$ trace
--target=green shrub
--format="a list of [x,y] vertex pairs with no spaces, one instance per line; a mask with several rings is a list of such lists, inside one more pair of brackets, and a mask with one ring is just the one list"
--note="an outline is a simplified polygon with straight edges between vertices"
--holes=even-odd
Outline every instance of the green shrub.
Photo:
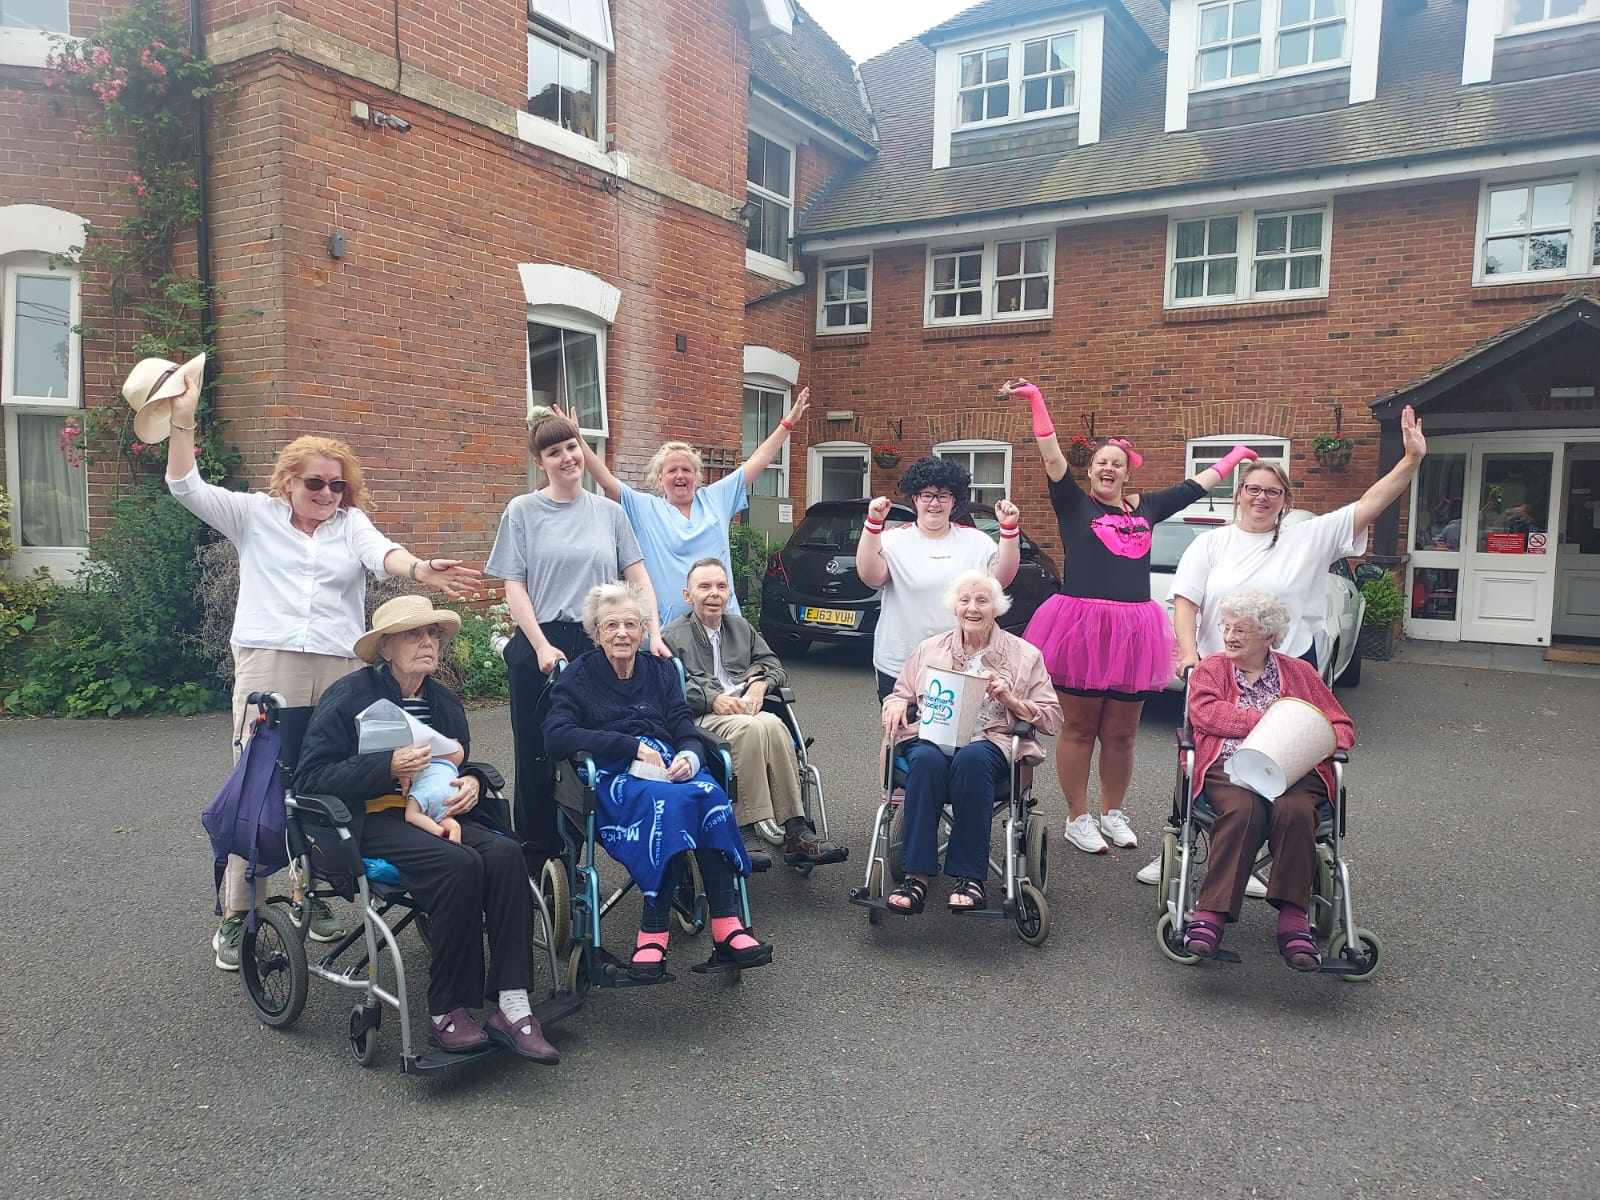
[[507,668],[504,658],[490,642],[496,631],[496,624],[492,618],[469,612],[463,614],[463,625],[453,642],[452,656],[460,677],[460,694],[466,699],[505,699],[509,696]]
[[746,523],[735,523],[730,528],[730,549],[734,577],[733,586],[739,599],[741,614],[754,626],[759,626],[762,600],[761,590],[767,562],[771,553],[781,548],[782,542],[773,540],[764,532]]
[[1391,573],[1386,572],[1379,578],[1371,580],[1362,585],[1361,592],[1366,602],[1363,623],[1367,628],[1390,629],[1402,618],[1404,610],[1404,599],[1400,589]]
[[[10,539],[10,497],[8,492],[0,489],[0,652],[6,652],[9,644],[33,630],[49,600],[52,585],[48,573],[42,568],[23,578],[12,578],[6,574],[6,565],[15,553],[15,546]],[[0,654],[0,662],[10,663],[16,661],[10,653]],[[4,680],[3,668],[0,668],[0,681]]]

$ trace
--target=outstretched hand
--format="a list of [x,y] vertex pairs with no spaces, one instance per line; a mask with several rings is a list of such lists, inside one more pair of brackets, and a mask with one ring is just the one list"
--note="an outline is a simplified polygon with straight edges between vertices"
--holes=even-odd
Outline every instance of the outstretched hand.
[[785,418],[786,423],[791,429],[797,427],[804,418],[809,406],[809,386],[803,388],[794,400],[788,413]]
[[1425,456],[1427,448],[1421,421],[1416,415],[1412,406],[1408,405],[1403,410],[1401,420],[1401,431],[1405,457],[1420,460]]

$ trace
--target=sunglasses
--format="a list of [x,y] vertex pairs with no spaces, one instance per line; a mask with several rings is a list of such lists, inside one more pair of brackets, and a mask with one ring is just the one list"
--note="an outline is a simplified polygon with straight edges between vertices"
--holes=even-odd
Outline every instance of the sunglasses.
[[348,485],[344,479],[326,480],[319,477],[302,477],[300,481],[308,491],[315,493],[320,492],[326,487],[335,495],[341,495],[345,493]]

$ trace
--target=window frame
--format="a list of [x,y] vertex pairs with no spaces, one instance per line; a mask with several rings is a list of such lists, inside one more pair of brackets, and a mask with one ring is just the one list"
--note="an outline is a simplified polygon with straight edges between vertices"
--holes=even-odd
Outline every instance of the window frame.
[[[1514,0],[1503,0],[1501,18],[1496,37],[1514,37],[1554,29],[1559,29],[1600,20],[1600,0],[1585,0],[1584,5],[1577,14],[1553,18],[1546,16],[1536,21],[1514,23],[1512,17]],[[1547,13],[1551,0],[1542,0],[1542,5]]]
[[[18,418],[29,415],[68,418],[76,415],[84,425],[81,366],[82,272],[71,266],[51,266],[49,255],[29,251],[0,258],[0,354],[0,412],[3,416],[5,488],[11,502],[12,522],[20,521],[23,512]],[[61,398],[17,396],[13,388],[16,334],[16,279],[24,276],[65,278],[70,282],[67,396]],[[22,574],[41,566],[66,575],[87,560],[88,546],[22,546],[19,542],[12,559],[12,571]],[[87,464],[84,468],[84,515],[86,531],[89,523]]]
[[[1600,169],[1576,169],[1548,175],[1503,175],[1480,180],[1472,285],[1479,287],[1493,287],[1512,284],[1593,277],[1600,271],[1600,187]],[[1486,270],[1491,195],[1514,189],[1530,189],[1558,183],[1571,183],[1573,188],[1567,231],[1569,237],[1567,264],[1562,268],[1489,274]],[[1531,237],[1535,231],[1531,225],[1527,231],[1497,235]]]
[[[606,462],[610,436],[606,374],[609,329],[603,322],[586,318],[574,312],[543,306],[528,306],[523,341],[525,369],[525,410],[533,404],[531,369],[531,349],[528,344],[527,327],[537,324],[571,333],[595,337],[599,394],[600,423],[596,428],[579,424],[579,434],[602,462]],[[530,486],[541,476],[535,457],[530,453],[528,472]],[[577,417],[575,407],[570,406],[570,397],[557,399]],[[595,490],[593,480],[585,473],[585,488]]]
[[1002,453],[1003,459],[1002,499],[1011,496],[1013,461],[1013,447],[1011,443],[988,439],[960,439],[935,444],[929,452],[933,457],[962,456],[964,466],[974,478],[974,482],[969,488],[969,504],[992,504],[992,501],[983,500],[972,495],[972,487],[995,488],[995,484],[980,484],[975,481],[974,458],[979,453]]
[[[795,196],[797,145],[793,140],[776,134],[768,127],[750,123],[747,127],[747,159],[746,200],[752,199],[752,193],[765,201],[782,205],[787,213],[785,243],[786,254],[785,258],[777,258],[746,245],[747,266],[751,265],[748,260],[752,259],[788,274],[794,270]],[[755,136],[786,149],[788,154],[788,197],[778,195],[765,186],[751,182],[748,178],[748,164],[749,142]]]
[[[866,257],[854,257],[820,261],[817,267],[818,288],[817,292],[816,334],[823,336],[869,332],[871,328],[873,280],[873,257],[870,252]],[[826,299],[828,274],[836,270],[847,270],[864,266],[866,271],[866,296],[867,318],[864,323],[833,326],[826,323],[827,309],[831,305]],[[848,318],[848,309],[852,303],[858,302],[847,300],[832,302],[832,306],[843,306]]]
[[847,440],[839,440],[813,444],[807,447],[807,507],[821,502],[822,459],[832,457],[859,456],[862,462],[860,495],[857,499],[869,498],[872,494],[871,487],[871,447],[866,443]]
[[[1329,295],[1333,229],[1333,204],[1330,198],[1318,202],[1286,203],[1252,208],[1210,210],[1169,216],[1165,261],[1164,306],[1168,310],[1324,298]],[[1255,285],[1255,268],[1257,260],[1257,225],[1260,220],[1276,217],[1290,217],[1289,231],[1292,235],[1292,217],[1319,212],[1322,217],[1321,268],[1318,287],[1312,288],[1258,291]],[[1238,221],[1235,256],[1238,261],[1234,293],[1181,298],[1177,296],[1178,225],[1202,220],[1208,223],[1208,251],[1209,247],[1209,221],[1232,216]],[[1286,251],[1284,255],[1272,254],[1272,258],[1295,257]],[[1205,258],[1226,257],[1209,255]]]
[[14,25],[4,24],[3,15],[0,15],[0,29],[20,31],[26,33],[39,33],[48,36],[70,34],[71,16],[71,5],[70,0],[61,0],[62,27],[43,29],[25,25]]
[[[781,397],[779,421],[787,418],[792,408],[792,385],[773,376],[747,373],[742,380],[740,421],[741,435],[740,463],[734,469],[743,471],[743,464],[755,449],[745,450],[743,444],[744,390],[752,390]],[[762,473],[775,472],[778,480],[778,489],[772,497],[780,501],[790,499],[790,449],[792,438],[786,438],[773,462]],[[759,495],[755,487],[749,487],[748,494],[752,497]]]
[[[1344,10],[1341,16],[1344,31],[1340,56],[1335,59],[1288,67],[1280,66],[1279,41],[1282,35],[1281,0],[1260,0],[1260,21],[1258,39],[1261,43],[1257,72],[1247,75],[1231,76],[1207,82],[1202,81],[1200,63],[1202,50],[1215,48],[1222,43],[1208,44],[1200,42],[1202,14],[1207,9],[1226,4],[1231,8],[1242,0],[1206,0],[1195,7],[1194,51],[1189,73],[1191,95],[1271,80],[1348,67],[1352,64],[1352,0],[1342,0]],[[1291,31],[1331,23],[1331,19],[1317,20],[1314,16],[1298,24]],[[1229,47],[1237,41],[1250,40],[1232,38],[1231,10]]]
[[[924,265],[924,328],[988,324],[1002,322],[1052,319],[1056,289],[1055,275],[1057,231],[1052,228],[1044,231],[1008,231],[1004,236],[992,236],[980,243],[966,239],[927,244]],[[1015,242],[1023,243],[1022,264],[1026,263],[1026,242],[1043,241],[1047,244],[1044,277],[1048,281],[1047,304],[1041,309],[1023,309],[1004,313],[998,312],[998,289],[997,262],[999,244]],[[944,317],[935,316],[934,260],[959,253],[971,254],[981,252],[979,290],[981,305],[979,313]],[[960,289],[955,292],[941,292],[936,294],[958,294],[972,289]],[[1019,278],[1033,278],[1037,275],[1024,275]]]
[[[1259,448],[1271,445],[1281,446],[1282,454],[1277,458],[1261,455],[1260,461],[1279,465],[1292,477],[1290,470],[1293,442],[1289,437],[1256,433],[1218,433],[1187,439],[1185,443],[1185,479],[1190,479],[1225,456],[1237,443]],[[1209,509],[1213,503],[1233,503],[1241,479],[1249,465],[1240,465],[1219,486],[1229,488],[1227,497],[1215,496],[1209,491],[1187,508],[1203,506]],[[1196,450],[1217,450],[1215,456],[1207,454],[1197,460]]]
[[599,39],[594,38],[588,33],[569,24],[558,17],[539,11],[539,0],[528,0],[527,8],[530,21],[536,19],[580,41],[591,44],[607,53],[615,53],[614,30],[611,19],[608,0],[596,0],[595,6],[604,26]]
[[[1073,21],[1068,23],[1015,31],[1006,41],[992,41],[982,45],[964,46],[954,49],[955,84],[950,99],[953,109],[950,128],[952,134],[1068,115],[1080,112],[1082,101],[1084,66],[1082,61],[1085,38],[1085,22]],[[1072,82],[1072,102],[1060,108],[1048,108],[1032,113],[1023,113],[1024,76],[1023,71],[1026,44],[1049,40],[1066,35],[1073,37],[1073,63],[1065,72]],[[964,93],[997,87],[998,83],[984,83],[963,87],[961,83],[961,59],[972,54],[988,55],[999,49],[1007,50],[1008,111],[1006,115],[969,122],[963,121],[961,99]],[[1031,79],[1048,78],[1059,71],[1025,77]]]
[[531,92],[532,42],[536,37],[569,53],[589,59],[593,65],[594,131],[593,137],[567,128],[559,122],[533,112],[530,107],[533,98],[531,94],[524,100],[522,107],[529,117],[540,122],[558,137],[572,138],[585,146],[603,151],[607,138],[607,80],[610,48],[596,45],[543,18],[536,19],[530,14],[526,22],[525,59],[525,90]]

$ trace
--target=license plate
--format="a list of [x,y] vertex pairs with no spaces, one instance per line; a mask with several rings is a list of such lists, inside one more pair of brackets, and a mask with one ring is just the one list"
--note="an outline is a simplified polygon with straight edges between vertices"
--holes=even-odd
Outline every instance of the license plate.
[[860,613],[854,610],[843,610],[827,608],[806,607],[801,610],[801,620],[813,624],[841,626],[852,628],[857,626]]

